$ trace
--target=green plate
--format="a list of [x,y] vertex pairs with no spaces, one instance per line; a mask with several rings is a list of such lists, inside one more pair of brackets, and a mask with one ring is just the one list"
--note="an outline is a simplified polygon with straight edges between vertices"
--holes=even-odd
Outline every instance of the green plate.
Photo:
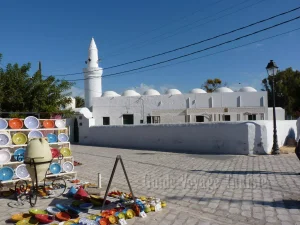
[[19,133],[15,133],[12,138],[13,143],[16,145],[22,145],[26,143],[27,141],[27,137],[24,133],[18,132]]
[[28,217],[30,218],[23,219],[17,222],[16,225],[37,225],[38,223],[38,221],[33,217]]
[[29,212],[31,215],[42,214],[46,214],[44,215],[49,214],[44,210],[42,210],[34,208],[32,209],[30,209]]
[[71,156],[71,154],[72,154],[70,149],[65,147],[64,147],[60,149],[60,153],[65,157]]

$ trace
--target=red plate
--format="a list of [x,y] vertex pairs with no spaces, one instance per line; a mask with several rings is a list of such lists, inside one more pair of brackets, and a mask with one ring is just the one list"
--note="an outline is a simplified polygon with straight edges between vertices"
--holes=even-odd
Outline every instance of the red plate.
[[60,154],[59,150],[55,148],[51,148],[52,158],[57,158],[61,155]]
[[43,127],[46,128],[54,128],[55,124],[53,120],[46,120],[44,121],[43,122]]
[[21,129],[23,126],[23,121],[17,118],[12,118],[14,119],[9,120],[9,127],[12,129]]
[[35,215],[35,217],[38,221],[39,222],[41,223],[46,224],[50,223],[54,221],[52,216],[40,214],[36,214],[38,215]]

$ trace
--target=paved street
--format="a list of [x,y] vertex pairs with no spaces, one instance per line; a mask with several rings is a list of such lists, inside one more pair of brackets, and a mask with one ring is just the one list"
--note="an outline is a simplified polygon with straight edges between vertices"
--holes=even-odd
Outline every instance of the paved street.
[[[300,178],[297,174],[300,170],[300,163],[294,154],[289,154],[277,156],[242,156],[220,155],[199,155],[152,151],[131,150],[72,145],[72,150],[76,160],[84,164],[75,168],[78,172],[78,178],[83,181],[97,183],[98,172],[102,174],[102,185],[106,186],[117,154],[122,156],[133,190],[135,195],[155,196],[167,201],[168,206],[162,212],[152,213],[145,219],[137,218],[130,220],[128,224],[180,224],[197,225],[204,224],[208,225],[217,224],[300,224],[300,206],[299,202]],[[5,224],[5,220],[13,213],[27,210],[25,206],[21,209],[6,207],[8,200],[1,199],[0,215],[2,220],[1,224]],[[112,185],[112,186],[123,191],[128,191],[128,186],[119,164]],[[38,202],[40,207],[67,200],[56,199],[54,200],[42,200]]]

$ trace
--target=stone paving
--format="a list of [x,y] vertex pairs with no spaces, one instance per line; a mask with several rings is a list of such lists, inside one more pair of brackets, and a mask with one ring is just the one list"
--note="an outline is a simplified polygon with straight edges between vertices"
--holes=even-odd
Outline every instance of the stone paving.
[[[84,164],[75,168],[78,172],[78,178],[82,180],[97,183],[98,173],[102,174],[102,185],[106,187],[117,155],[121,155],[123,159],[131,184],[135,195],[155,196],[167,201],[168,206],[162,212],[152,213],[145,219],[138,218],[128,220],[129,224],[186,224],[190,225],[235,224],[300,224],[300,197],[299,193],[300,187],[300,163],[294,154],[289,154],[277,156],[244,156],[222,155],[200,155],[165,152],[107,148],[89,146],[71,145],[76,160]],[[20,209],[7,207],[8,199],[0,199],[0,223],[5,225],[5,220],[13,213],[28,210],[26,208]],[[123,191],[128,191],[128,186],[119,164],[112,185],[112,186]],[[46,208],[46,206],[54,202],[68,201],[65,199],[40,200],[37,206]]]

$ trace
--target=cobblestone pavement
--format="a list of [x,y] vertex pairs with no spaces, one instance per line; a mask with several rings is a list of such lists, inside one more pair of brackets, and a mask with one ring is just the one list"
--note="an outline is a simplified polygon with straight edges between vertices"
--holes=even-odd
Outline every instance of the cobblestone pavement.
[[[131,184],[135,195],[155,196],[167,201],[168,206],[162,212],[152,213],[145,219],[137,218],[130,220],[128,224],[181,224],[196,225],[205,224],[209,225],[218,224],[300,224],[300,197],[299,193],[300,183],[300,163],[294,154],[289,154],[277,156],[244,156],[222,155],[205,155],[185,154],[165,152],[107,148],[89,146],[71,145],[76,160],[84,164],[75,168],[78,172],[78,178],[82,180],[97,183],[98,173],[102,174],[102,185],[106,187],[117,155],[121,155],[123,159]],[[112,186],[123,191],[128,191],[128,186],[119,164],[112,185]],[[21,210],[19,209],[6,207],[7,200],[1,199],[0,215],[1,225],[12,214]],[[53,200],[44,200],[37,203],[42,207],[52,203],[67,200],[57,199]]]

